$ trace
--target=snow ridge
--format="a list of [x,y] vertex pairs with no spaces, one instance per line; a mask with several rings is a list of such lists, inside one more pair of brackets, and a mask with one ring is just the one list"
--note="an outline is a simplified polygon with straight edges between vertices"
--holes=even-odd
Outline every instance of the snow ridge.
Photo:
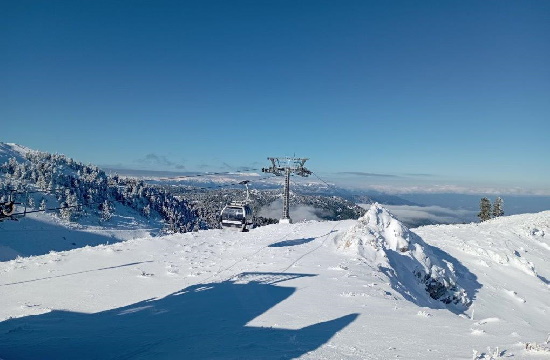
[[407,298],[422,306],[432,302],[426,296],[447,304],[454,304],[466,309],[472,302],[465,290],[458,284],[453,262],[448,259],[441,259],[436,256],[433,249],[398,220],[386,209],[376,202],[370,208],[364,216],[337,241],[338,248],[359,255],[388,276],[393,287]]
[[8,162],[7,161],[12,158],[15,158],[17,162],[25,161],[25,154],[35,151],[31,149],[14,143],[6,143],[0,142],[0,163]]

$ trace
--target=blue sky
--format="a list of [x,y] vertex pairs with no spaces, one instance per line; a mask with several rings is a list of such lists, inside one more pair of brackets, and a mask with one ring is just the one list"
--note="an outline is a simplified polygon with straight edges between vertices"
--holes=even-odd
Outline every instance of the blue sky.
[[268,166],[267,156],[309,156],[308,166],[318,174],[344,183],[366,185],[492,187],[550,191],[550,1],[325,1],[321,0],[177,1],[18,1],[4,2],[0,34],[0,97],[1,141],[14,142],[44,151],[62,153],[83,162],[121,167],[192,171],[213,171]]

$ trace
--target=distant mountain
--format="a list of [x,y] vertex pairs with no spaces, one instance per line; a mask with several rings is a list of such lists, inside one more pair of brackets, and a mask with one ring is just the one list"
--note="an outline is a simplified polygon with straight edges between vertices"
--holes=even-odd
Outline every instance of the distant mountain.
[[[166,186],[184,189],[200,188],[206,190],[232,187],[242,189],[243,187],[237,184],[243,180],[250,181],[250,188],[261,190],[282,190],[284,178],[281,176],[250,172],[242,173],[237,172],[219,173],[203,173],[199,174],[193,173],[168,176],[160,176],[164,173],[140,171],[123,171],[122,174],[132,174],[129,176],[138,176],[144,178],[146,182]],[[418,206],[419,204],[402,198],[398,196],[382,193],[372,190],[349,189],[337,186],[312,177],[307,177],[291,176],[291,188],[296,194],[317,196],[338,197],[359,204],[370,204],[376,202],[389,205],[405,205]]]

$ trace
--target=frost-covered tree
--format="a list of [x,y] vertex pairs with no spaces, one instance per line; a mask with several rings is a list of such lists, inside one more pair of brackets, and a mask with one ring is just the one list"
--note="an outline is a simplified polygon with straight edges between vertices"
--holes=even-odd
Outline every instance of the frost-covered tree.
[[27,200],[27,204],[29,208],[33,209],[35,206],[35,202],[33,197],[31,196],[29,196]]
[[79,203],[78,196],[73,192],[66,188],[64,198],[66,199],[62,203],[60,211],[60,216],[64,219],[70,221],[75,220],[81,215],[81,211],[79,209],[80,205]]
[[494,217],[499,217],[504,215],[503,205],[504,203],[503,199],[501,197],[497,197],[494,202],[493,204],[492,215]]
[[100,205],[101,215],[101,221],[106,221],[110,220],[113,214],[114,210],[108,200],[106,200]]
[[60,207],[59,210],[59,216],[63,219],[70,221],[72,212],[71,208],[69,208],[67,203],[66,202],[62,202]]
[[40,202],[39,209],[43,211],[45,211],[47,208],[47,203],[45,198],[43,196]]
[[491,219],[491,203],[489,199],[485,197],[481,199],[480,204],[480,211],[478,215],[477,215],[480,219],[481,222]]
[[142,211],[144,216],[147,218],[149,218],[151,214],[151,209],[149,204],[147,204],[143,209]]

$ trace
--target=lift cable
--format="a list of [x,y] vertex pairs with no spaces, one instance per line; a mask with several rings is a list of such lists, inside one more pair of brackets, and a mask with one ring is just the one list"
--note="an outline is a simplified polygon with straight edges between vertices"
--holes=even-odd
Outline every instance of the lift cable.
[[245,181],[248,183],[252,183],[265,180],[268,179],[275,178],[272,176],[268,176],[266,177],[250,180],[245,180],[237,182],[226,184],[220,185],[206,186],[202,187],[189,185],[182,185],[180,186],[189,188],[189,190],[193,189],[206,190],[214,189],[227,187],[239,185],[243,185]]
[[335,189],[335,190],[339,190],[338,189],[334,184],[331,184],[327,182],[320,177],[314,172],[312,170],[312,174],[316,177],[322,182],[329,187],[331,187]]
[[[220,172],[202,173],[191,175],[186,175],[170,177],[159,177],[154,179],[152,178],[154,177],[150,176],[149,177],[145,176],[142,178],[146,181],[161,180],[176,180],[197,177],[203,177],[215,175],[219,175],[240,174],[244,174],[251,171],[257,171],[261,169],[248,169],[248,171],[238,171]],[[123,176],[121,177],[125,177],[127,176]]]
[[[24,211],[23,212],[13,213],[9,215],[7,215],[0,213],[0,222],[6,219],[18,221],[18,217],[23,217],[31,213],[43,212],[59,210],[74,208],[82,208],[83,204],[73,205],[70,206],[66,204],[65,206],[50,208],[34,210],[26,210],[26,206]],[[85,204],[86,205],[100,204],[98,203],[100,202],[92,202]],[[20,204],[22,203],[18,203],[16,204]]]

